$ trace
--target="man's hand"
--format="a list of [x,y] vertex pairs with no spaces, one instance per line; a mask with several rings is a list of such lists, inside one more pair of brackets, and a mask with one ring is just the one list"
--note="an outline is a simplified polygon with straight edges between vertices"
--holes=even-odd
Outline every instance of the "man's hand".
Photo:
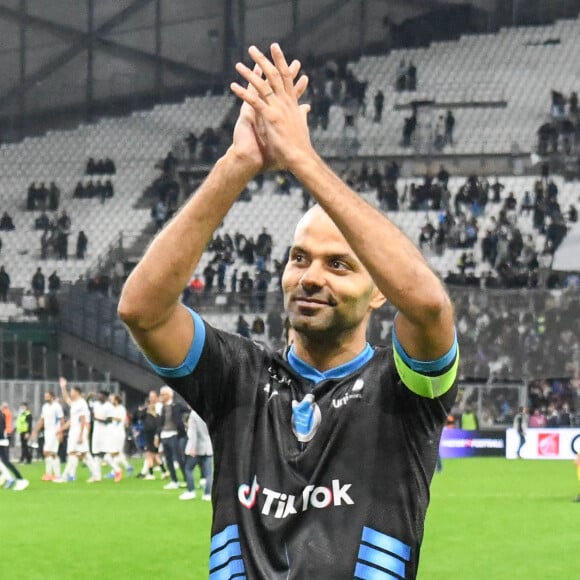
[[[300,139],[295,138],[291,140],[291,144],[285,141],[294,133],[296,137],[301,136],[302,145],[311,148],[306,119],[306,115],[310,109],[309,105],[298,105],[298,100],[304,93],[308,85],[308,79],[304,74],[294,83],[301,65],[296,59],[289,66],[279,46],[275,43],[272,47],[272,55],[275,65],[270,61],[253,45],[248,52],[256,64],[253,70],[241,63],[236,64],[236,69],[248,82],[247,89],[236,83],[231,83],[231,90],[244,101],[240,111],[240,116],[234,130],[234,148],[238,153],[245,152],[246,156],[254,166],[262,170],[288,166],[288,157]],[[292,132],[292,124],[299,124]]]
[[66,389],[68,383],[67,379],[63,377],[59,377],[59,384],[61,389],[64,390]]

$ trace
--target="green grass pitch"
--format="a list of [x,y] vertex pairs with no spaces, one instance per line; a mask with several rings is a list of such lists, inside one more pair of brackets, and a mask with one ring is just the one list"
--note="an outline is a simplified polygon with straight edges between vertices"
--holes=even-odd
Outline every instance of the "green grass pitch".
[[[80,469],[77,483],[59,485],[39,481],[43,471],[42,463],[22,467],[23,474],[31,480],[31,486],[22,493],[0,490],[0,520],[2,527],[0,543],[0,577],[16,580],[156,578],[162,580],[207,579],[207,570],[211,506],[199,498],[185,503],[178,500],[179,491],[164,491],[160,480],[148,481],[126,478],[118,485],[109,480],[93,485],[86,484],[87,469]],[[580,577],[580,504],[571,501],[580,490],[572,461],[509,461],[502,459],[445,460],[443,472],[435,475],[422,552],[419,580],[569,580]]]

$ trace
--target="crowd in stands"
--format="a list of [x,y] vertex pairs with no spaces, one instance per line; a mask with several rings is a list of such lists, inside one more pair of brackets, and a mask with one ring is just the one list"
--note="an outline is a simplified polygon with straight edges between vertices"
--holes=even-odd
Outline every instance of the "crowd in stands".
[[[448,274],[446,281],[453,284],[470,285],[482,284],[487,287],[544,287],[548,282],[548,275],[553,255],[567,234],[568,224],[578,221],[578,209],[572,204],[567,209],[561,207],[558,200],[559,189],[555,182],[546,175],[535,182],[533,191],[526,191],[521,200],[516,199],[513,192],[505,192],[505,186],[497,178],[492,181],[471,174],[455,193],[449,190],[450,173],[442,165],[436,175],[426,174],[421,182],[406,183],[402,189],[399,184],[399,167],[395,161],[385,164],[383,172],[376,165],[371,169],[366,161],[361,164],[360,170],[346,169],[341,176],[349,185],[359,191],[375,190],[380,207],[385,211],[411,210],[428,210],[437,212],[436,224],[429,220],[423,225],[417,242],[421,249],[433,251],[438,256],[447,248],[461,248],[466,250],[459,259],[457,270]],[[523,234],[518,225],[519,216],[532,214],[534,234]],[[483,280],[473,274],[478,264],[474,248],[480,243],[483,264],[487,269]],[[535,247],[538,234],[545,236],[544,247],[538,252]],[[486,220],[488,206],[499,208]],[[486,230],[481,231],[485,222]]]
[[15,230],[15,225],[11,216],[5,210],[0,218],[0,231],[11,231]]
[[[454,145],[454,133],[456,121],[455,117],[452,111],[448,110],[446,115],[439,115],[434,127],[428,126],[427,145],[438,151],[442,151],[447,145]],[[411,116],[405,118],[402,131],[402,135],[401,146],[405,148],[413,147],[415,134],[420,122],[419,119],[419,108],[416,103],[411,103]],[[430,124],[430,120],[425,122]]]
[[87,162],[85,171],[86,175],[92,176],[101,175],[112,175],[116,174],[116,166],[113,160],[109,158],[95,160],[94,158],[90,157]]
[[417,68],[413,61],[410,61],[408,65],[403,58],[399,64],[396,71],[396,76],[394,85],[396,90],[400,92],[405,91],[410,91],[412,92],[417,90]]
[[82,199],[100,198],[103,203],[105,200],[114,196],[114,187],[110,179],[103,180],[105,181],[100,180],[84,182],[79,180],[73,192],[73,198]]
[[[237,231],[233,238],[228,234],[216,235],[208,246],[207,251],[213,254],[202,272],[203,280],[196,274],[184,291],[183,302],[196,307],[201,302],[200,297],[215,293],[222,294],[227,293],[232,306],[238,307],[240,311],[264,312],[266,308],[266,299],[272,279],[280,279],[284,265],[277,260],[272,261],[273,272],[268,267],[271,261],[272,245],[272,237],[265,227],[256,240]],[[240,272],[235,268],[228,274],[228,270],[237,263],[236,258],[249,268]],[[226,277],[229,281],[229,289],[226,285]]]
[[580,374],[570,379],[541,379],[531,381],[528,386],[528,407],[530,415],[529,422],[530,427],[564,428],[574,426],[580,426]]
[[27,194],[26,209],[29,211],[39,210],[46,211],[44,210],[54,211],[58,210],[59,206],[61,191],[53,180],[47,188],[44,182],[42,182],[38,185],[34,182],[31,183],[28,189]]
[[[330,108],[333,105],[340,105],[344,112],[344,119],[345,127],[354,127],[357,115],[366,115],[366,93],[368,82],[358,79],[348,67],[346,61],[335,61],[331,60],[319,67],[308,67],[308,74],[310,79],[307,97],[311,105],[311,109],[308,120],[311,128],[320,127],[324,130],[328,129]],[[375,118],[377,117],[376,102],[375,98]],[[380,109],[382,113],[382,105],[379,98]]]

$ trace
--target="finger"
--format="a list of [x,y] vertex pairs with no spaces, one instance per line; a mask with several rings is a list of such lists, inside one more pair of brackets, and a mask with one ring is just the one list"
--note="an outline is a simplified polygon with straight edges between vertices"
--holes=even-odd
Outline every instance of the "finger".
[[296,78],[299,72],[301,67],[301,62],[296,59],[289,65],[289,69],[292,75],[292,79]]
[[[237,72],[248,82],[249,88],[250,92],[261,96],[262,98],[272,92],[267,80],[263,78],[252,70],[242,63],[238,62],[235,67]],[[253,92],[250,88],[253,87]]]
[[281,77],[284,89],[287,94],[292,94],[294,89],[293,81],[294,77],[289,67],[283,52],[278,43],[273,43],[270,48],[273,61]]
[[302,75],[299,79],[294,88],[295,88],[296,94],[297,99],[300,99],[305,92],[308,86],[309,80],[309,79],[306,75]]
[[271,89],[263,94],[266,94],[270,91],[273,91],[278,94],[285,92],[284,84],[279,71],[274,64],[255,46],[253,45],[249,47],[248,52],[250,56],[261,68]]
[[265,102],[257,92],[251,90],[251,87],[245,88],[237,83],[233,82],[229,85],[232,92],[242,100],[253,108],[258,113],[262,112],[266,106]]
[[[252,74],[253,73],[258,76],[258,77],[263,78],[263,74],[259,66],[260,65],[255,64],[252,70]],[[256,91],[256,89],[250,84],[248,84],[248,89],[252,91]]]

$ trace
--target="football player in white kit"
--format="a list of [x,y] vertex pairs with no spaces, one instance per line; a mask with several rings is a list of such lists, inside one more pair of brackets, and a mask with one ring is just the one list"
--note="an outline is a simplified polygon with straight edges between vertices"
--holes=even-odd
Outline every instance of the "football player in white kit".
[[83,460],[91,472],[91,480],[97,477],[94,458],[90,455],[89,446],[90,412],[88,405],[82,394],[82,390],[78,385],[71,388],[70,396],[67,387],[67,381],[63,376],[59,380],[62,396],[65,403],[70,406],[70,418],[65,424],[65,429],[68,425],[69,431],[67,442],[67,463],[63,475],[60,479],[54,481],[58,483],[62,483],[75,480],[79,460]]
[[45,474],[40,478],[44,481],[50,481],[60,478],[60,462],[58,451],[62,438],[62,433],[64,422],[64,414],[61,404],[57,401],[53,392],[47,391],[44,395],[45,402],[42,408],[40,417],[30,436],[31,440],[35,439],[42,428],[44,428],[44,437],[45,439],[43,453],[45,461]]
[[113,406],[109,399],[109,393],[105,391],[99,391],[96,398],[92,403],[93,425],[91,447],[95,462],[95,476],[88,480],[91,482],[96,482],[101,481],[101,457],[113,470],[115,467],[110,454],[111,450],[111,437]]
[[113,407],[111,418],[110,434],[111,434],[110,444],[114,467],[114,478],[115,482],[121,481],[122,475],[122,468],[124,467],[128,473],[132,472],[132,467],[128,462],[124,453],[126,437],[126,433],[127,413],[126,409],[122,403],[121,397],[117,394],[110,394],[110,401]]

